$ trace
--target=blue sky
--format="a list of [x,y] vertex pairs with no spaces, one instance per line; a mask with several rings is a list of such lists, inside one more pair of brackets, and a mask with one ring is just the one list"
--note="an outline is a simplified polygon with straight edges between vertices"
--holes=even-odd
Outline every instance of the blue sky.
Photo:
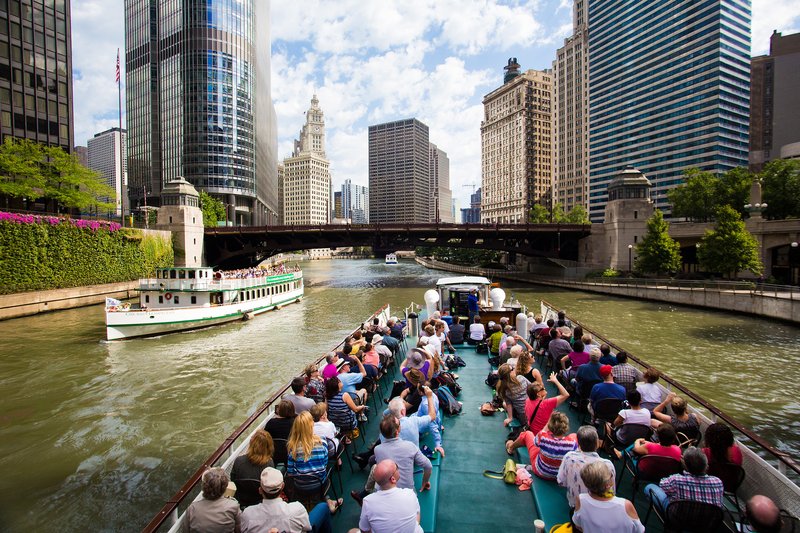
[[[517,57],[523,68],[550,68],[556,50],[571,31],[571,0],[513,0],[498,2],[483,0],[272,0],[272,94],[278,117],[280,158],[288,155],[304,119],[312,94],[316,92],[326,117],[328,154],[335,189],[347,178],[367,186],[367,127],[372,124],[416,116],[430,127],[431,140],[450,156],[451,187],[460,208],[466,205],[473,184],[480,186],[480,123],[482,116],[482,97],[502,83],[502,69],[509,57]],[[93,134],[118,124],[117,95],[114,73],[117,47],[124,53],[124,0],[72,0],[75,143],[83,146]],[[788,34],[800,31],[800,5],[794,0],[753,0],[753,55],[766,53],[773,28]]]

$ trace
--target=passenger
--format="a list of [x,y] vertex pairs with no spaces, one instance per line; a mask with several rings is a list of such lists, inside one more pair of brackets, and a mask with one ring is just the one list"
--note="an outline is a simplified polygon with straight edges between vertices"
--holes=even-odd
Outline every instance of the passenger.
[[574,509],[579,494],[586,494],[588,491],[580,475],[581,471],[586,465],[596,462],[605,462],[612,478],[611,492],[615,492],[615,469],[611,461],[601,458],[597,452],[599,444],[599,437],[596,429],[590,425],[584,425],[578,429],[577,434],[578,450],[568,452],[564,457],[558,471],[557,480],[559,485],[567,489],[567,498],[569,506]]
[[636,389],[636,383],[643,381],[643,375],[641,371],[628,363],[628,355],[626,351],[621,351],[616,355],[617,365],[614,366],[612,372],[616,383],[621,385],[629,392]]
[[441,355],[442,351],[441,341],[439,339],[437,335],[436,326],[429,324],[424,329],[424,335],[420,337],[419,341],[422,342],[425,338],[425,344],[433,347],[437,355]]
[[[676,433],[682,433],[685,438],[691,440],[695,444],[699,443],[701,434],[700,427],[700,423],[697,417],[694,413],[688,413],[686,401],[673,393],[669,393],[665,399],[653,410],[652,416],[651,425],[656,428],[663,423],[668,423],[672,425]],[[669,415],[663,413],[667,404],[670,404],[673,414]]]
[[379,334],[373,335],[371,343],[374,349],[379,355],[380,366],[385,366],[391,364],[394,359],[394,351],[383,342],[386,340],[395,341],[390,336],[385,337]]
[[538,339],[539,335],[545,330],[549,329],[547,324],[543,322],[543,318],[541,314],[536,314],[534,317],[534,322],[530,330],[532,340]]
[[450,328],[449,337],[448,341],[452,344],[462,344],[464,341],[465,326],[461,322],[460,317],[456,315],[453,318],[453,324]]
[[367,377],[375,379],[379,375],[380,357],[377,351],[373,348],[372,344],[368,342],[364,347],[363,360],[363,365],[366,371]]
[[[643,438],[639,438],[627,449],[633,452],[633,456],[634,464],[638,464],[639,458],[646,455],[651,455],[668,457],[680,461],[682,457],[681,448],[677,445],[678,441],[674,428],[668,423],[663,423],[657,428],[656,433],[659,442],[653,442],[647,441]],[[621,458],[621,454],[615,448],[614,452],[617,456],[617,458]]]
[[468,313],[468,320],[471,325],[474,322],[479,313],[479,302],[477,289],[472,288],[467,299]]
[[327,408],[327,403],[323,401],[317,404],[309,410],[314,422],[313,430],[315,434],[328,444],[329,458],[338,451],[340,442],[336,435],[337,431],[335,425],[328,419]]
[[557,323],[557,327],[571,327],[572,325],[571,321],[570,321],[566,318],[566,314],[564,310],[560,310],[557,314],[558,318]]
[[756,495],[746,502],[745,512],[750,528],[757,533],[778,533],[782,530],[783,522],[780,511],[777,506],[768,496]]
[[[506,323],[502,328],[503,333],[500,339],[500,345],[499,349],[501,349],[506,342],[508,338],[512,337],[514,333],[513,327]],[[502,317],[505,318],[507,317]]]
[[507,363],[509,358],[511,357],[510,352],[511,348],[517,346],[517,340],[513,337],[508,337],[500,346],[500,353],[499,355],[500,359],[500,363]]
[[306,387],[306,381],[304,377],[295,377],[291,383],[291,387],[293,394],[286,395],[282,398],[289,401],[294,404],[296,414],[307,411],[317,403],[315,401],[307,397],[305,393]]
[[[241,455],[235,459],[231,471],[230,478],[235,484],[243,480],[255,480],[260,479],[261,472],[267,467],[274,467],[274,462],[272,457],[274,453],[274,444],[272,438],[266,431],[260,429],[255,432],[251,438],[245,455]],[[239,486],[239,490],[242,490],[242,486]],[[243,506],[245,502],[240,501]],[[239,494],[237,489],[237,499]]]
[[366,409],[366,405],[357,405],[349,393],[343,392],[342,388],[342,384],[337,376],[326,381],[326,396],[328,408],[328,416],[331,422],[333,422],[337,428],[343,432],[352,432],[358,425],[357,414],[363,413]]
[[516,441],[507,441],[506,450],[511,456],[515,449],[525,445],[528,450],[533,473],[543,479],[556,480],[559,468],[564,456],[569,452],[577,449],[576,434],[568,434],[569,426],[569,421],[566,415],[559,411],[554,411],[551,415],[546,428],[534,436],[531,431],[524,431]]
[[644,377],[645,383],[641,383],[637,384],[637,389],[640,393],[642,398],[641,402],[642,406],[650,411],[654,410],[662,401],[662,393],[660,387],[656,384],[662,374],[656,368],[647,368],[644,373]]
[[230,480],[224,469],[216,467],[207,470],[202,476],[202,498],[193,502],[187,509],[184,515],[181,530],[186,533],[240,533],[241,510],[238,503],[235,499],[223,497]]
[[[290,400],[281,400],[275,408],[275,413],[273,417],[268,420],[264,427],[265,431],[269,433],[273,439],[288,440],[296,415],[294,405]],[[282,462],[282,453],[279,453],[276,461]]]
[[539,334],[539,348],[543,354],[547,350],[552,337],[551,336],[555,327],[555,320],[551,318],[546,321],[546,326],[548,327],[542,329]]
[[242,514],[242,533],[257,533],[275,531],[290,533],[298,533],[312,531],[323,533],[332,533],[332,527],[330,510],[326,502],[318,503],[309,514],[300,502],[287,503],[280,496],[284,487],[283,476],[279,470],[272,468],[265,468],[260,477],[260,491],[263,498],[261,504],[248,507]]
[[575,503],[575,513],[572,518],[573,522],[585,533],[603,533],[607,532],[624,533],[643,533],[645,530],[632,503],[628,500],[614,496],[614,475],[605,462],[597,461],[586,466],[580,473],[581,479],[587,489],[588,493],[579,495]]
[[518,375],[520,375],[532,382],[537,380],[536,375],[540,375],[538,381],[541,381],[541,376],[539,370],[533,368],[533,358],[531,354],[523,350],[521,346],[517,345],[511,353],[512,357],[508,360],[508,364],[514,368]]
[[455,353],[455,349],[450,341],[449,336],[449,329],[446,322],[442,321],[436,324],[436,335],[439,341],[442,348],[440,355],[442,357],[444,357],[444,350],[446,345],[450,353]]
[[362,347],[366,344],[366,340],[362,337],[362,333],[361,330],[357,330],[353,333],[352,338],[352,345],[358,347]]
[[339,372],[338,377],[342,385],[343,391],[359,398],[361,404],[366,404],[367,396],[367,389],[356,389],[356,385],[362,382],[367,375],[366,369],[358,358],[353,358],[358,367],[358,372],[351,372],[351,363],[346,360],[339,360]]
[[523,427],[527,422],[525,412],[525,403],[527,396],[527,389],[530,382],[522,376],[518,376],[508,364],[502,364],[498,369],[498,373],[499,379],[496,385],[497,396],[503,400],[505,408],[507,412],[507,417],[504,421],[504,425],[508,426],[515,417]]
[[397,340],[402,342],[404,339],[404,324],[399,321],[397,317],[391,317],[387,323],[387,325],[390,329],[390,336]]
[[413,489],[397,487],[400,477],[399,465],[390,459],[386,459],[377,464],[374,470],[374,477],[381,490],[365,497],[359,521],[359,529],[350,531],[369,531],[373,533],[423,533],[420,523],[420,506],[416,495]]
[[612,353],[609,345],[605,343],[600,345],[601,356],[600,361],[601,365],[609,365],[613,367],[617,364],[617,360],[616,356]]
[[319,368],[317,364],[310,364],[304,370],[306,385],[306,396],[311,399],[316,403],[324,401],[325,391],[325,385],[320,373]]
[[570,333],[564,334],[570,329],[566,328],[562,330],[553,327],[549,332],[550,340],[546,347],[553,366],[560,365],[563,358],[572,352],[572,347],[568,341]]
[[568,380],[574,379],[581,365],[588,363],[590,360],[590,354],[584,350],[583,341],[577,340],[572,343],[572,351],[565,356],[561,358],[561,367],[565,374]]
[[486,331],[485,327],[481,322],[481,317],[476,315],[473,320],[469,327],[469,337],[467,343],[471,345],[476,345],[480,342],[484,340],[486,336]]
[[576,325],[572,332],[572,335],[570,339],[570,343],[574,343],[575,340],[581,340],[583,336],[583,327],[580,325]]
[[409,351],[409,353],[402,365],[401,372],[406,378],[407,384],[412,385],[408,380],[407,374],[409,370],[414,369],[418,370],[425,376],[426,380],[432,378],[432,371],[431,364],[426,353],[422,350],[415,348]]
[[491,333],[488,339],[489,349],[492,356],[499,356],[499,352],[500,346],[504,333],[501,325],[496,324],[492,327],[490,327]]
[[397,487],[414,489],[414,472],[415,466],[423,469],[422,483],[420,493],[430,489],[430,484],[429,480],[432,472],[432,466],[429,460],[419,449],[411,443],[400,439],[400,423],[396,417],[390,414],[384,417],[380,425],[380,432],[387,440],[375,448],[375,458],[377,463],[389,459],[395,462],[398,468],[399,476]]
[[555,373],[551,373],[548,380],[555,385],[558,390],[558,396],[551,398],[547,398],[547,391],[543,383],[539,380],[531,383],[526,390],[527,398],[525,404],[525,415],[528,422],[529,429],[535,435],[544,429],[551,415],[555,408],[565,402],[569,397],[569,393],[561,384],[558,380]]
[[602,382],[603,378],[600,374],[601,366],[599,362],[601,353],[598,349],[592,348],[590,353],[588,362],[579,366],[575,374],[574,386],[578,397],[584,399],[588,399],[592,389],[595,385]]
[[620,412],[612,424],[606,423],[606,435],[613,435],[616,441],[626,447],[632,443],[633,436],[629,434],[628,427],[632,425],[638,425],[650,427],[650,412],[641,406],[641,396],[637,389],[627,393],[627,401],[630,407],[622,410]]
[[706,475],[708,463],[706,456],[698,449],[690,446],[683,454],[684,473],[674,474],[661,480],[658,485],[648,484],[644,490],[652,502],[663,515],[670,501],[684,500],[697,501],[723,507],[724,488],[721,480],[714,476]]
[[713,467],[720,464],[731,463],[741,466],[743,461],[742,452],[735,443],[733,434],[729,427],[723,423],[714,423],[707,427],[705,433],[705,446],[702,450],[708,459],[710,467]]
[[338,368],[339,354],[334,352],[330,352],[326,357],[326,365],[322,371],[322,376],[325,381],[337,375],[338,373]]
[[[324,487],[327,479],[328,447],[314,432],[313,418],[309,412],[302,412],[297,418],[288,441],[287,448],[288,456],[286,473],[287,477],[304,476],[312,476],[316,478],[320,487]],[[343,503],[341,498],[335,501],[326,498],[330,512],[334,514]]]
[[601,365],[599,372],[600,376],[603,380],[602,382],[594,385],[591,390],[589,398],[589,409],[590,413],[594,414],[598,402],[608,399],[616,399],[624,401],[626,398],[626,393],[625,388],[621,385],[614,383],[613,372],[613,367],[609,365]]

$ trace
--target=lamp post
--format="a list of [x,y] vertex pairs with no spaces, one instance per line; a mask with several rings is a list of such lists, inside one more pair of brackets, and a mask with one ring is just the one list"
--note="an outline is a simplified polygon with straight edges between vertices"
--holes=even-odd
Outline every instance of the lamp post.
[[629,273],[633,272],[632,271],[632,253],[633,245],[631,244],[628,245],[629,266]]
[[790,242],[789,259],[789,282],[794,285],[798,283],[798,278],[800,278],[800,275],[798,275],[798,268],[796,264],[797,262],[797,257],[798,247],[800,244],[796,241]]
[[744,208],[749,214],[753,218],[760,218],[763,211],[768,207],[768,203],[758,203],[752,204],[748,203],[743,206]]

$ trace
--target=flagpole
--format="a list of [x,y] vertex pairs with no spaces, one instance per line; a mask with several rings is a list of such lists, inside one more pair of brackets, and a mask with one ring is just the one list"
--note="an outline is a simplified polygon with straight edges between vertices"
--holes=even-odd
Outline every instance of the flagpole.
[[120,192],[122,196],[121,201],[121,225],[125,227],[125,204],[128,197],[127,183],[125,183],[124,166],[122,159],[124,155],[123,145],[122,122],[122,114],[121,105],[122,101],[121,96],[121,82],[120,59],[120,51],[119,47],[117,52],[116,75],[116,80],[118,87],[118,102],[120,146],[120,177],[121,183]]

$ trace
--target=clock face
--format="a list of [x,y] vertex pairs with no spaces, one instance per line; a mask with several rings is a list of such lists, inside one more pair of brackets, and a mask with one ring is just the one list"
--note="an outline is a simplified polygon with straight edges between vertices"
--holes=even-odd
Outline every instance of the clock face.
[[319,132],[320,131],[320,127],[319,126],[315,126],[314,129],[315,132]]

